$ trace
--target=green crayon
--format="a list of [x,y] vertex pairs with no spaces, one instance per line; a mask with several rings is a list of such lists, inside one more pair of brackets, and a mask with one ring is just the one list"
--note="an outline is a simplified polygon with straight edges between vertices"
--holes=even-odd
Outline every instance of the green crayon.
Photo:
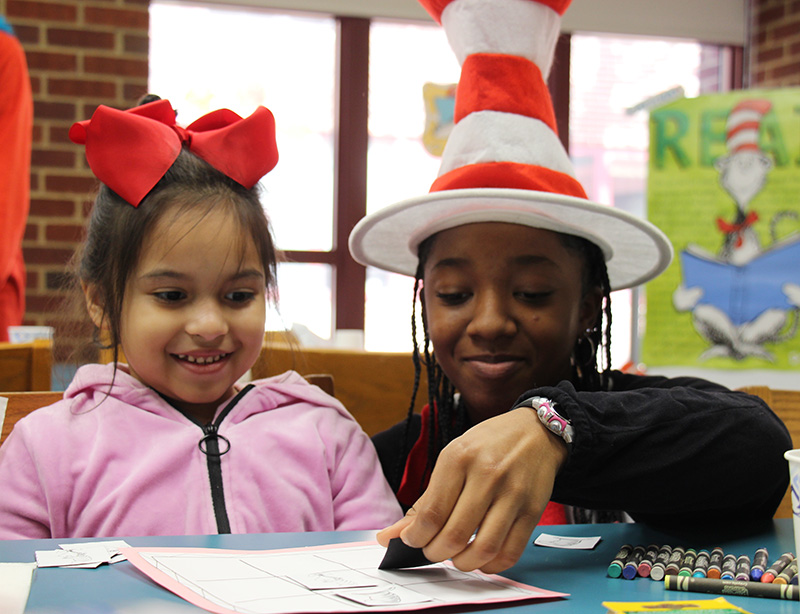
[[609,564],[607,572],[608,576],[613,578],[617,578],[621,576],[624,565],[631,553],[633,548],[631,544],[626,544],[621,547],[611,563]]
[[684,555],[680,569],[677,575],[682,576],[690,576],[693,574],[697,557],[697,553],[695,549],[687,548]]

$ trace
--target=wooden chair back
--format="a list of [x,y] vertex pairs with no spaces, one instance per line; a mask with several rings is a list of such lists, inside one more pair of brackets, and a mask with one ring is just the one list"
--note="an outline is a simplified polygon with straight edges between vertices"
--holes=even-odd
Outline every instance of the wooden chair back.
[[[325,348],[301,348],[281,342],[267,342],[264,346],[256,363],[251,370],[253,380],[280,374],[288,370],[293,370],[303,375],[323,373],[332,376],[336,397],[356,419],[367,434],[371,436],[394,425],[405,418],[410,401],[414,379],[414,369],[410,353],[391,353]],[[423,372],[415,406],[417,412],[427,403],[427,390],[426,379]]]
[[[773,389],[766,386],[749,386],[738,389],[759,397],[766,402],[769,406],[784,423],[792,436],[793,448],[800,448],[800,390],[785,390]],[[776,513],[774,518],[792,518],[791,492],[789,487]],[[786,469],[788,473],[788,463]]]
[[0,446],[4,441],[13,428],[16,422],[36,409],[52,404],[60,400],[63,396],[63,392],[53,391],[45,392],[4,392],[0,393],[0,397],[7,399],[5,418],[2,423],[2,429],[0,432]]
[[51,385],[53,358],[52,341],[41,339],[25,343],[0,343],[0,390],[7,391],[50,391]]

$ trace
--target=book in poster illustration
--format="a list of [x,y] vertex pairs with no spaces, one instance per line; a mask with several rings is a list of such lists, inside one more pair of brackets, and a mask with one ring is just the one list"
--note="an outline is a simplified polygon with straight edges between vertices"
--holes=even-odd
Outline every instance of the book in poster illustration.
[[729,369],[796,369],[800,364],[800,338],[797,331],[800,312],[800,88],[773,90],[744,90],[675,101],[651,112],[648,187],[648,218],[668,234],[677,255],[669,269],[646,287],[647,306],[646,329],[643,339],[642,360],[648,365],[677,365]]

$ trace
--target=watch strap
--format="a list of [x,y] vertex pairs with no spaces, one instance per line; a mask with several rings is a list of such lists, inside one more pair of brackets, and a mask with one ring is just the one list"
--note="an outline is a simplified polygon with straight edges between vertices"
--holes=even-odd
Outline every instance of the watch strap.
[[534,409],[537,415],[546,428],[556,435],[562,438],[568,445],[572,444],[574,437],[574,430],[569,420],[560,415],[555,408],[555,404],[552,400],[542,397],[531,397],[524,402],[524,404]]

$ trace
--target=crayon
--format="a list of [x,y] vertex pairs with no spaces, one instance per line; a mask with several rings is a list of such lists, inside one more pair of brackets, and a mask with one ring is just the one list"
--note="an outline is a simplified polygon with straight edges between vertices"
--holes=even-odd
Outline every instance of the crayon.
[[800,587],[789,585],[744,581],[674,576],[666,576],[664,580],[666,590],[674,590],[743,596],[772,598],[779,599],[796,600],[800,599]]
[[647,547],[644,555],[637,568],[638,575],[642,577],[649,577],[651,570],[659,551],[658,545],[654,544],[649,544]]
[[629,544],[621,546],[613,561],[609,564],[607,572],[609,577],[614,578],[618,578],[622,573],[623,568],[628,557],[630,556],[633,546]]
[[663,545],[659,550],[657,557],[650,571],[650,578],[657,581],[661,581],[666,573],[666,566],[672,554],[672,547],[668,545]]
[[783,554],[767,568],[760,578],[760,582],[769,583],[773,582],[782,571],[788,565],[794,560],[794,555],[790,552],[788,552]]
[[694,569],[691,575],[694,577],[707,577],[710,561],[710,553],[706,550],[700,550],[696,557]]
[[796,579],[798,570],[798,563],[796,558],[790,564],[785,567],[773,581],[776,584],[783,584],[796,583]]
[[750,572],[751,564],[750,559],[748,555],[741,555],[737,558],[736,567],[735,580],[740,581],[750,581]]
[[765,570],[768,563],[768,552],[766,548],[758,548],[753,557],[750,572],[750,579],[754,581],[759,581]]
[[724,558],[724,553],[722,548],[716,547],[711,551],[709,566],[707,573],[707,577],[717,579],[721,577],[722,565]]
[[673,549],[665,569],[665,575],[677,575],[685,552],[684,547],[677,547]]
[[[733,554],[728,554],[723,557],[721,572],[721,579],[735,579],[736,563],[737,557]],[[748,573],[749,576],[749,570]]]
[[622,574],[625,579],[631,580],[635,578],[638,572],[638,566],[645,553],[645,547],[640,545],[634,547],[626,561],[622,571]]
[[694,571],[694,569],[697,557],[697,554],[695,550],[691,548],[687,548],[684,555],[680,570],[678,572],[677,576],[691,576]]

